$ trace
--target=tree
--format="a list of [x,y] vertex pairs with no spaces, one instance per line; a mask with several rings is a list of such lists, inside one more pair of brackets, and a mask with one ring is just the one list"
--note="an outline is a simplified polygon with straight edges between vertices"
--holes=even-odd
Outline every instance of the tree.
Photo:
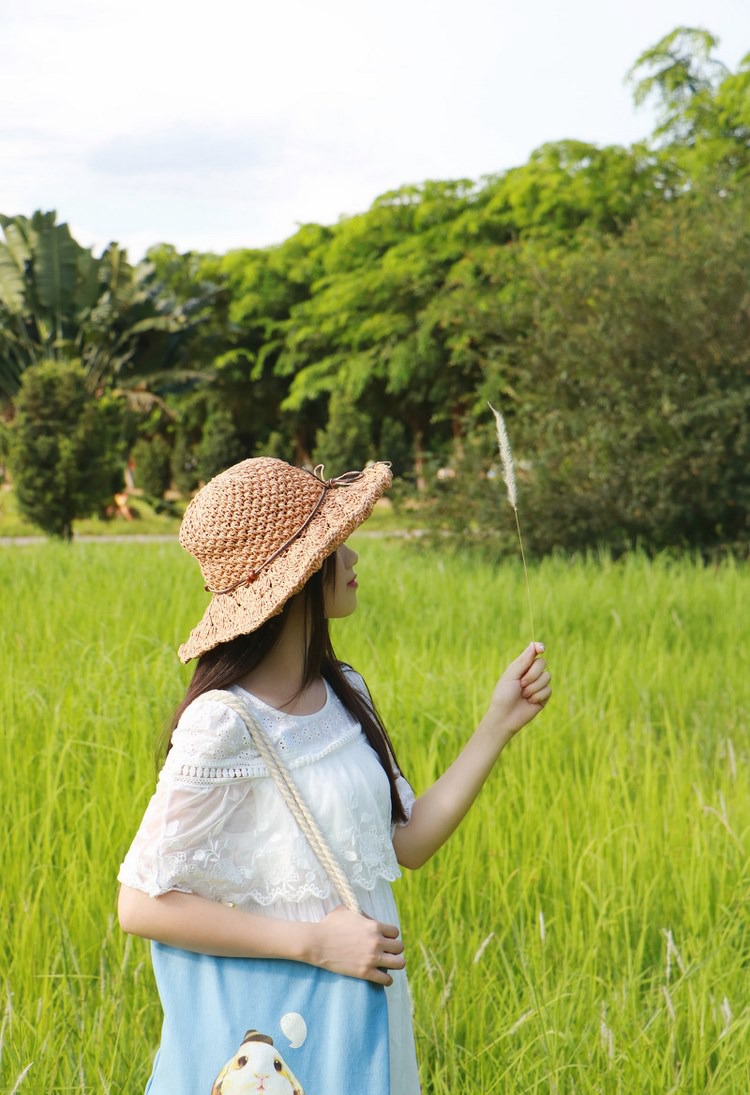
[[287,338],[291,309],[310,298],[313,286],[324,274],[322,260],[333,234],[333,230],[312,224],[301,226],[295,234],[276,248],[230,252],[219,262],[219,273],[224,278],[231,297],[227,350],[215,360],[217,400],[232,408],[237,420],[242,422],[242,438],[254,452],[270,445],[287,450],[299,464],[309,460],[315,433],[322,423],[309,405],[302,412],[282,409],[298,364],[289,360]]
[[701,125],[704,111],[711,111],[711,102],[716,85],[727,72],[726,67],[712,56],[712,52],[718,45],[718,39],[705,29],[679,26],[641,54],[628,74],[628,78],[634,85],[634,99],[638,106],[654,95],[659,101],[660,117],[654,136],[681,143],[691,140]]
[[[750,181],[735,195],[724,197],[695,191],[643,214],[621,237],[589,237],[580,248],[540,263],[539,254],[527,253],[528,270],[519,269],[519,280],[534,287],[530,322],[494,369],[496,392],[503,393],[518,464],[526,545],[540,554],[554,549],[583,550],[604,546],[618,552],[640,545],[651,551],[667,548],[747,552],[750,530],[750,388],[750,312],[746,295],[750,270],[750,233],[746,214],[750,193]],[[487,469],[493,441],[485,404],[473,430],[485,440],[476,460],[456,481],[462,507],[452,498],[451,524],[460,528],[495,528],[499,493],[479,483],[478,472]],[[510,362],[513,384],[507,384]]]
[[449,367],[439,330],[425,316],[425,310],[462,250],[450,233],[450,225],[471,198],[472,185],[466,180],[442,183],[430,182],[382,196],[367,213],[339,223],[323,259],[326,272],[309,299],[292,308],[278,367],[295,373],[282,409],[299,413],[328,406],[329,394],[342,390],[369,414],[373,422],[389,417],[402,421],[412,440],[417,483],[423,487],[427,434],[433,422],[447,435],[466,380]]
[[[113,387],[141,393],[169,373],[172,380],[178,367],[185,368],[185,349],[204,317],[208,299],[212,299],[217,287],[205,284],[195,287],[191,297],[181,301],[158,275],[158,262],[144,262],[132,268],[125,252],[112,242],[99,259],[73,239],[66,224],[57,224],[55,212],[35,212],[31,218],[0,216],[6,243],[0,243],[0,400],[12,402],[25,369],[43,360],[79,360],[85,371],[89,388],[94,392]],[[165,259],[157,253],[162,269],[169,272]]]
[[706,30],[688,27],[678,27],[639,57],[629,74],[637,105],[654,96],[659,102],[660,117],[654,136],[658,163],[678,172],[677,186],[681,191],[700,181],[704,186],[710,181],[719,192],[750,173],[750,53],[744,57],[737,73],[732,73],[712,54],[719,44],[717,38]]
[[85,373],[79,362],[44,361],[25,369],[17,399],[17,412],[10,430],[10,463],[20,512],[49,535],[71,540],[74,519],[89,516],[107,503],[122,482],[121,403],[108,395],[96,400],[87,389]]

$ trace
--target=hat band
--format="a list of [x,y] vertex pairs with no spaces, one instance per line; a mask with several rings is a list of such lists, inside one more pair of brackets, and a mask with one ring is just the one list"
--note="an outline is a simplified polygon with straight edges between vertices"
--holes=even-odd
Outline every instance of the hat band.
[[331,488],[348,486],[359,480],[365,473],[361,471],[349,471],[339,476],[327,480],[323,479],[324,465],[320,464],[315,467],[313,472],[303,469],[306,473],[311,475],[320,483],[322,490],[313,508],[301,526],[277,549],[261,564],[231,586],[221,589],[213,589],[206,585],[203,589],[215,595],[222,595],[232,593],[241,586],[253,584],[260,575],[261,571],[271,564],[277,558],[295,541],[299,538],[308,527],[317,513],[327,492]]

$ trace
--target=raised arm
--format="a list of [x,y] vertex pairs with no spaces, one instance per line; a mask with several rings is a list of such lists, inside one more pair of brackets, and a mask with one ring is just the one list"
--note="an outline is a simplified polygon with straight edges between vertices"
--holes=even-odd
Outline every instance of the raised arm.
[[337,908],[318,923],[288,921],[257,915],[196,895],[173,890],[156,897],[127,886],[121,886],[118,904],[119,922],[124,931],[186,950],[230,957],[274,957],[298,961],[388,986],[393,980],[387,971],[404,968],[403,947],[397,926],[383,924],[342,907]]
[[550,676],[544,660],[540,656],[544,649],[542,643],[532,643],[506,670],[496,684],[488,710],[459,756],[436,782],[416,800],[409,823],[396,829],[393,842],[400,865],[412,869],[420,867],[431,857],[456,829],[468,811],[508,741],[540,712],[551,695]]

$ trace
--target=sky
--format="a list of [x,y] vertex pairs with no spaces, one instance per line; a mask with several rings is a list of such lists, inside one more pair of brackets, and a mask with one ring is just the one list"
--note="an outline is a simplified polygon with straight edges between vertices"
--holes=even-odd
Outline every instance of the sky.
[[523,163],[544,142],[572,138],[599,144],[630,144],[646,137],[654,127],[653,107],[635,108],[625,76],[641,52],[679,25],[704,27],[720,38],[717,56],[733,70],[750,50],[750,2],[743,0],[279,0],[2,0],[0,51],[0,213],[29,215],[36,209],[56,209],[80,243],[99,253],[112,239],[127,247],[134,261],[156,242],[169,242],[180,250],[215,251],[279,244],[305,222],[331,223],[369,207],[378,194],[430,179],[481,178]]

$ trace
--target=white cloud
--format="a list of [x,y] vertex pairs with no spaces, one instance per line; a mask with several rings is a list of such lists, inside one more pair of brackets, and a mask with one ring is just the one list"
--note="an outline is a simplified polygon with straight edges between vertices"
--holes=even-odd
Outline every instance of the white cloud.
[[171,126],[153,131],[127,134],[108,139],[93,146],[88,154],[87,163],[92,170],[106,174],[123,175],[149,174],[163,172],[173,173],[177,176],[202,175],[213,175],[218,172],[236,173],[269,163],[278,150],[278,136],[275,141],[258,133],[240,132],[202,125],[196,126],[183,122],[178,122]]
[[182,249],[266,244],[287,237],[302,220],[330,221],[367,207],[379,192],[428,178],[477,177],[520,163],[543,141],[572,137],[599,143],[629,143],[647,134],[653,121],[648,111],[636,112],[622,77],[640,52],[678,24],[706,25],[725,39],[720,54],[732,67],[750,47],[750,24],[744,0],[631,0],[627,5],[595,0],[542,0],[526,5],[502,0],[346,0],[212,0],[66,0],[5,0],[0,48],[0,211],[30,212],[35,208],[54,208],[89,240],[120,239],[135,254],[149,243],[167,239]]

